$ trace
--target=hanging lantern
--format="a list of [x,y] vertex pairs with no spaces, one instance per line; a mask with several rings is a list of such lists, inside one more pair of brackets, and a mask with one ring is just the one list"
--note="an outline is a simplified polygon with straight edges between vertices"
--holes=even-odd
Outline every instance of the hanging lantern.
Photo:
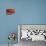
[[9,40],[14,40],[15,42],[16,34],[14,33],[10,33],[8,37]]
[[11,9],[6,9],[6,13],[7,15],[11,15],[15,13],[17,11],[15,9],[9,8]]
[[[9,34],[8,38],[11,42],[12,40],[11,46],[14,45],[12,44],[16,42],[14,42],[16,38],[16,33],[13,32]],[[10,43],[8,41],[8,46],[10,46]]]

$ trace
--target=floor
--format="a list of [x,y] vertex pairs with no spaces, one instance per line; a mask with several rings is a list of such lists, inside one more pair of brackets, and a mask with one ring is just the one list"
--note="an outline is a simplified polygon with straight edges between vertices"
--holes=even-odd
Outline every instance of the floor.
[[22,40],[21,40],[20,44],[21,42],[20,46],[46,46],[46,42],[44,41],[36,41],[32,42],[31,40],[26,41]]
[[[0,44],[0,46],[8,46],[8,44]],[[15,46],[18,46],[18,44],[17,44],[14,45]],[[9,45],[12,46],[13,45]]]
[[[24,40],[20,40],[22,41],[18,44],[20,45],[16,44],[13,46],[46,46],[46,42],[40,41],[36,41],[32,42],[31,40],[26,41]],[[1,45],[0,43],[0,46],[9,46],[7,44],[3,44]],[[10,44],[10,46],[11,46],[11,45]]]

